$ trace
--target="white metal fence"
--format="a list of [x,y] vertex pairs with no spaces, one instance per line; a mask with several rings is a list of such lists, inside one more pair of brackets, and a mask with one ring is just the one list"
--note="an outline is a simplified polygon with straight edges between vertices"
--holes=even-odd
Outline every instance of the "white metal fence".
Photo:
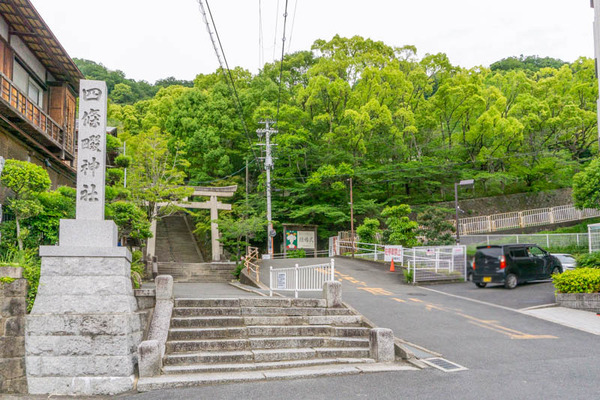
[[595,252],[600,251],[600,224],[590,224],[592,225],[588,225],[588,244],[589,252],[591,253]]
[[481,235],[469,235],[461,236],[461,243],[465,245],[470,249],[474,248],[481,245],[496,245],[518,243],[536,244],[547,249],[565,249],[565,251],[576,248],[581,249],[586,249],[589,245],[589,237],[588,233],[572,233],[568,234],[503,234]]
[[[413,283],[428,281],[435,281],[459,278],[466,278],[466,246],[433,246],[428,247],[402,248],[399,252],[400,256],[394,256],[393,258],[397,266],[406,268],[412,278]],[[352,249],[354,249],[354,257],[376,261],[384,261],[385,257],[385,245],[359,242],[352,243],[352,242],[337,239],[333,241],[336,245],[334,255],[348,255],[352,253]]]
[[276,268],[270,267],[270,276],[269,280],[270,296],[272,296],[274,291],[294,291],[296,299],[298,296],[298,292],[309,291],[322,291],[324,282],[334,281],[335,267],[333,258],[330,263],[306,266],[300,266],[297,264],[291,268]]
[[578,210],[572,205],[565,205],[556,207],[535,209],[518,212],[513,212],[484,216],[465,218],[460,218],[459,223],[460,234],[463,235],[492,232],[503,230],[551,224],[563,222],[573,221],[596,217],[600,217],[600,210],[592,209],[586,209]]

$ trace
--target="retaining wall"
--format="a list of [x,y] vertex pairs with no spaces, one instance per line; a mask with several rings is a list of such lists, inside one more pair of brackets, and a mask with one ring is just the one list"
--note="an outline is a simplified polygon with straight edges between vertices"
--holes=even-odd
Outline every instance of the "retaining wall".
[[556,301],[559,306],[575,309],[596,312],[600,313],[600,293],[556,293]]
[[0,393],[8,394],[27,393],[28,389],[25,366],[25,323],[27,288],[27,281],[22,278],[22,268],[12,268],[0,267],[0,277],[16,278],[12,283],[0,283]]

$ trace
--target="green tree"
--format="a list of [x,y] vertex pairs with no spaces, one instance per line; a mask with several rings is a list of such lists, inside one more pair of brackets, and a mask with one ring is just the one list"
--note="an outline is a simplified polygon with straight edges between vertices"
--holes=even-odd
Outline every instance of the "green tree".
[[129,238],[135,240],[138,246],[143,247],[145,240],[153,236],[150,230],[150,223],[146,214],[142,209],[135,204],[131,202],[120,200],[107,205],[107,218],[113,220],[119,228],[119,234],[123,245],[127,244]]
[[366,217],[363,221],[363,223],[357,228],[356,232],[359,237],[361,242],[368,243],[379,243],[378,237],[381,232],[380,228],[380,220]]
[[600,158],[595,158],[585,169],[573,177],[573,189],[572,193],[575,206],[580,209],[587,208],[600,209]]
[[455,228],[452,223],[448,222],[449,216],[453,210],[431,207],[430,207],[418,214],[417,219],[419,226],[418,234],[425,238],[424,244],[429,245],[448,245],[456,243],[453,234]]
[[409,220],[409,216],[411,212],[411,207],[405,204],[395,206],[387,207],[380,213],[385,220],[387,229],[384,233],[387,239],[386,243],[393,244],[402,245],[406,247],[413,247],[418,243],[416,238],[418,225],[417,222]]
[[48,190],[51,184],[48,174],[43,168],[28,162],[10,159],[6,161],[3,172],[0,178],[0,183],[12,191],[14,197],[9,198],[8,203],[8,209],[15,215],[16,229],[16,234],[19,250],[23,251],[23,239],[29,234],[27,229],[21,229],[21,222],[26,219],[35,216],[44,210],[37,196],[41,192]]

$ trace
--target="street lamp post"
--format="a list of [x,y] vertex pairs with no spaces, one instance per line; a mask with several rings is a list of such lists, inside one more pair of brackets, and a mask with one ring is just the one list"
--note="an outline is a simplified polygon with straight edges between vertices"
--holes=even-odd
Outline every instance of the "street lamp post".
[[474,179],[469,179],[471,180],[462,180],[459,182],[454,184],[455,200],[455,207],[456,229],[456,244],[459,245],[460,243],[460,235],[459,230],[460,232],[459,221],[459,217],[458,194],[458,186],[469,186],[474,184]]

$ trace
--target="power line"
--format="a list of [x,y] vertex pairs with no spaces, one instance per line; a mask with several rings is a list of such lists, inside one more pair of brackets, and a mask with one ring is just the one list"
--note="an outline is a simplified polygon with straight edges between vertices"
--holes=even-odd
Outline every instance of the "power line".
[[287,14],[288,6],[288,0],[286,0],[285,5],[285,10],[283,15],[284,17],[283,31],[282,40],[282,48],[280,65],[279,84],[279,88],[277,105],[277,109],[275,121],[276,126],[278,126],[281,100],[282,84],[283,68],[283,64],[285,51],[286,29],[287,20],[288,12]]
[[[225,80],[228,84],[228,86],[234,97],[234,102],[238,111],[238,115],[242,124],[244,132],[248,140],[250,149],[256,162],[259,161],[252,146],[252,142],[244,119],[242,106],[236,89],[234,80],[225,55],[224,51],[208,1],[209,0],[198,0],[199,7],[208,31],[211,40]],[[208,15],[210,18],[210,24],[206,13],[203,2],[206,1],[206,8],[208,11]],[[211,29],[211,24],[217,40],[215,41],[213,36],[213,32]],[[226,69],[227,75],[225,72]]]
[[238,174],[242,171],[246,169],[249,165],[255,162],[255,160],[251,160],[248,164],[243,166],[243,167],[229,175],[220,178],[216,178],[212,180],[208,181],[196,182],[199,184],[205,184],[212,183],[228,179]]
[[292,40],[293,38],[293,34],[295,23],[296,14],[297,10],[298,0],[295,0],[294,10],[293,14],[292,23],[290,34],[289,44],[288,47],[288,51],[291,51]]
[[259,64],[258,68],[259,70],[264,67],[264,44],[263,35],[262,14],[262,0],[258,0],[259,12]]
[[278,0],[277,3],[276,15],[275,24],[274,40],[273,49],[273,56],[272,58],[274,62],[275,60],[275,54],[277,46],[276,44],[277,38],[277,36],[279,13],[280,0]]
[[[353,176],[365,176],[383,174],[388,174],[398,172],[412,172],[425,169],[427,166],[420,163],[413,167],[407,168],[396,168],[371,171],[354,172]],[[503,157],[489,158],[488,161],[503,161],[510,157],[515,157],[519,158],[542,154],[544,152],[531,152],[527,153],[514,153],[507,157]],[[472,164],[472,161],[464,161],[462,162],[451,162],[438,166],[439,169],[449,170],[452,167],[462,166]],[[297,176],[295,177],[288,177],[274,178],[273,182],[295,181],[299,181],[307,177]],[[337,174],[333,175],[328,175],[328,178],[343,178],[348,176],[348,174]],[[380,182],[385,182],[390,180],[386,180],[384,181],[377,181]]]

